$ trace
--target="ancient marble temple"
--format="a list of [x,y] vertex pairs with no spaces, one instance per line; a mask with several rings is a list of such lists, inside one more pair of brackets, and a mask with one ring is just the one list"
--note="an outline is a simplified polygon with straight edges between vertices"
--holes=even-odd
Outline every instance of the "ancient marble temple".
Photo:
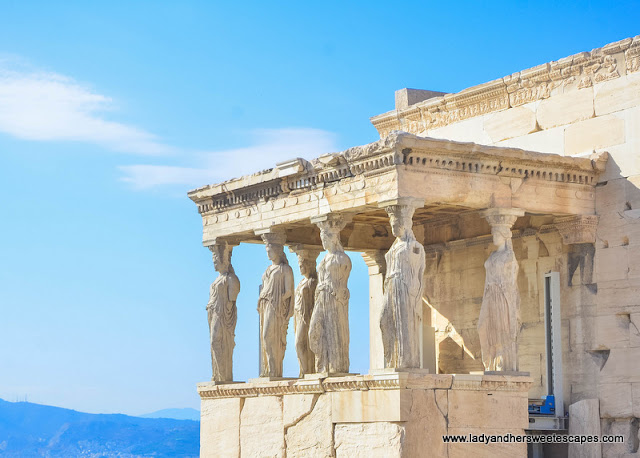
[[[628,366],[640,347],[637,331],[640,304],[626,295],[625,288],[640,290],[638,251],[640,110],[640,38],[625,40],[453,94],[405,89],[396,93],[396,110],[371,118],[380,135],[379,141],[309,160],[295,158],[258,173],[190,191],[203,221],[203,244],[213,252],[216,272],[207,306],[211,337],[212,381],[197,385],[202,401],[201,456],[423,456],[426,449],[436,456],[527,456],[526,443],[501,443],[485,446],[443,443],[444,434],[525,434],[544,429],[528,411],[529,400],[552,394],[559,403],[550,428],[566,432],[565,409],[572,409],[576,434],[594,428],[637,435],[640,410],[640,372]],[[369,269],[370,369],[365,375],[349,372],[349,323],[351,259],[345,251],[361,253]],[[250,382],[233,381],[231,365],[237,315],[259,313],[260,371]],[[233,247],[245,243],[262,244],[271,263],[261,278],[238,278],[233,270]],[[282,368],[288,327],[293,325],[300,377],[283,379]],[[633,452],[632,448],[568,448],[572,456],[619,456]],[[257,304],[237,304],[239,287],[261,287]],[[622,302],[607,313],[605,288],[614,290]],[[608,271],[619,269],[598,262],[624,262],[624,278]],[[629,391],[628,413],[618,402],[618,390]],[[297,254],[298,265],[288,265],[286,248]],[[299,269],[303,281],[294,285],[293,269]],[[611,244],[625,249],[610,256]],[[596,244],[596,232],[607,238]],[[636,150],[624,146],[633,140]]]

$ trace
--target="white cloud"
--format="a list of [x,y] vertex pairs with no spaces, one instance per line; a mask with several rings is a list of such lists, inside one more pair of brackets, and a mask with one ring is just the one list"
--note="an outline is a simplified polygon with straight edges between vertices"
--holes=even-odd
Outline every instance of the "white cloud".
[[[151,155],[165,155],[178,150],[163,143],[161,139],[142,129],[108,119],[104,114],[115,109],[113,100],[70,78],[53,72],[46,72],[30,67],[28,63],[16,56],[0,56],[0,132],[22,139],[36,141],[75,141],[96,144],[108,149],[128,153]],[[121,180],[130,183],[135,189],[146,189],[166,185],[180,185],[194,187],[218,182],[273,167],[277,162],[297,157],[310,158],[336,150],[336,136],[332,133],[314,128],[282,128],[278,129],[254,129],[240,135],[248,139],[249,146],[226,150],[195,152],[180,151],[180,155],[173,155],[174,160],[183,159],[183,164],[142,164],[121,166],[122,175]]]
[[323,130],[308,128],[284,128],[282,129],[258,129],[248,132],[253,141],[251,146],[234,149],[199,153],[193,156],[193,163],[189,167],[158,165],[132,165],[119,167],[124,173],[122,180],[131,183],[136,189],[147,189],[162,185],[183,185],[191,187],[197,187],[207,184],[217,183],[235,177],[260,171],[274,166],[277,162],[298,157],[310,159],[319,155],[337,150],[335,134]]
[[126,174],[120,179],[131,184],[135,189],[147,189],[163,185],[191,185],[195,187],[199,186],[193,183],[207,184],[211,176],[211,171],[204,168],[203,169],[174,166],[148,165],[133,165],[129,166],[121,166],[120,169]]
[[72,79],[55,73],[32,70],[20,70],[10,69],[11,61],[0,60],[0,131],[22,139],[42,141],[77,141],[97,144],[109,149],[128,153],[145,154],[165,154],[171,152],[172,148],[163,144],[152,134],[136,127],[104,119],[100,114],[113,109],[113,101],[106,96],[96,93]]

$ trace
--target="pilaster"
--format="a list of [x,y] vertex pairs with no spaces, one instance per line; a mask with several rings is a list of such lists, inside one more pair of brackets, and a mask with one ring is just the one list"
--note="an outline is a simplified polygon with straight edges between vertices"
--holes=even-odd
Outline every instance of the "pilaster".
[[568,286],[573,286],[573,277],[577,270],[579,270],[579,283],[583,285],[592,285],[593,279],[596,233],[599,217],[595,215],[588,215],[586,216],[573,216],[556,218],[554,222],[556,228],[561,235],[563,244],[569,246],[568,265]]
[[386,267],[385,256],[385,252],[380,250],[362,252],[362,256],[368,268],[369,274],[369,312],[370,370],[380,369],[384,368],[384,354],[380,324],[380,319],[382,308],[384,278]]

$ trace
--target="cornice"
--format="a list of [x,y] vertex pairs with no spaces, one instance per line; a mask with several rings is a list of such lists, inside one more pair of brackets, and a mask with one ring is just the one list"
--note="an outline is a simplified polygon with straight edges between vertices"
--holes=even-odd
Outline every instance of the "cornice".
[[242,398],[260,396],[279,396],[293,394],[319,394],[331,392],[380,390],[429,389],[474,390],[479,391],[527,391],[532,383],[531,378],[526,376],[497,375],[439,374],[428,374],[405,372],[383,374],[353,375],[341,377],[330,377],[314,379],[300,379],[269,381],[256,381],[244,383],[220,384],[213,382],[198,383],[198,389],[201,399],[232,398]]
[[394,110],[369,118],[383,139],[396,129],[412,133],[421,133],[477,116],[520,106],[524,104],[552,97],[552,91],[558,88],[564,92],[581,89],[628,74],[640,71],[640,35],[608,44],[606,46],[533,67],[493,81],[465,89],[457,93],[447,94],[442,97],[434,97],[400,110]]
[[404,132],[394,131],[385,138],[373,143],[348,149],[343,152],[321,156],[311,161],[297,159],[279,164],[273,169],[214,185],[205,186],[189,192],[189,197],[196,203],[201,214],[216,215],[232,210],[236,213],[252,212],[256,206],[281,197],[303,198],[305,193],[331,188],[338,184],[352,189],[366,187],[365,180],[391,171],[410,170],[435,174],[476,174],[532,180],[538,180],[575,185],[593,186],[599,173],[604,170],[607,157],[606,153],[590,158],[578,158],[533,152],[515,148],[490,146],[417,136]]

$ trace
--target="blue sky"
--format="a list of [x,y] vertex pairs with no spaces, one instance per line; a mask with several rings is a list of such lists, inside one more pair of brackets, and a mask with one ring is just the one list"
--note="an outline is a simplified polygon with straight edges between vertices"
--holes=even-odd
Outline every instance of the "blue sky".
[[[186,190],[265,168],[282,159],[313,156],[377,140],[377,134],[367,118],[393,108],[395,89],[407,87],[453,92],[542,63],[639,34],[640,2],[586,2],[560,5],[548,1],[524,2],[322,2],[321,7],[306,2],[2,2],[0,20],[0,259],[0,397],[11,400],[28,396],[31,401],[95,412],[144,413],[168,407],[199,407],[194,383],[210,379],[208,336],[205,308],[209,284],[215,277],[209,251],[201,247],[201,221],[194,204],[186,197]],[[257,376],[257,289],[268,260],[261,246],[243,246],[235,250],[233,261],[242,285],[234,362],[235,377],[241,380]],[[363,260],[356,253],[351,281],[352,371],[368,370],[368,278]],[[288,345],[284,375],[298,374],[293,345]]]

